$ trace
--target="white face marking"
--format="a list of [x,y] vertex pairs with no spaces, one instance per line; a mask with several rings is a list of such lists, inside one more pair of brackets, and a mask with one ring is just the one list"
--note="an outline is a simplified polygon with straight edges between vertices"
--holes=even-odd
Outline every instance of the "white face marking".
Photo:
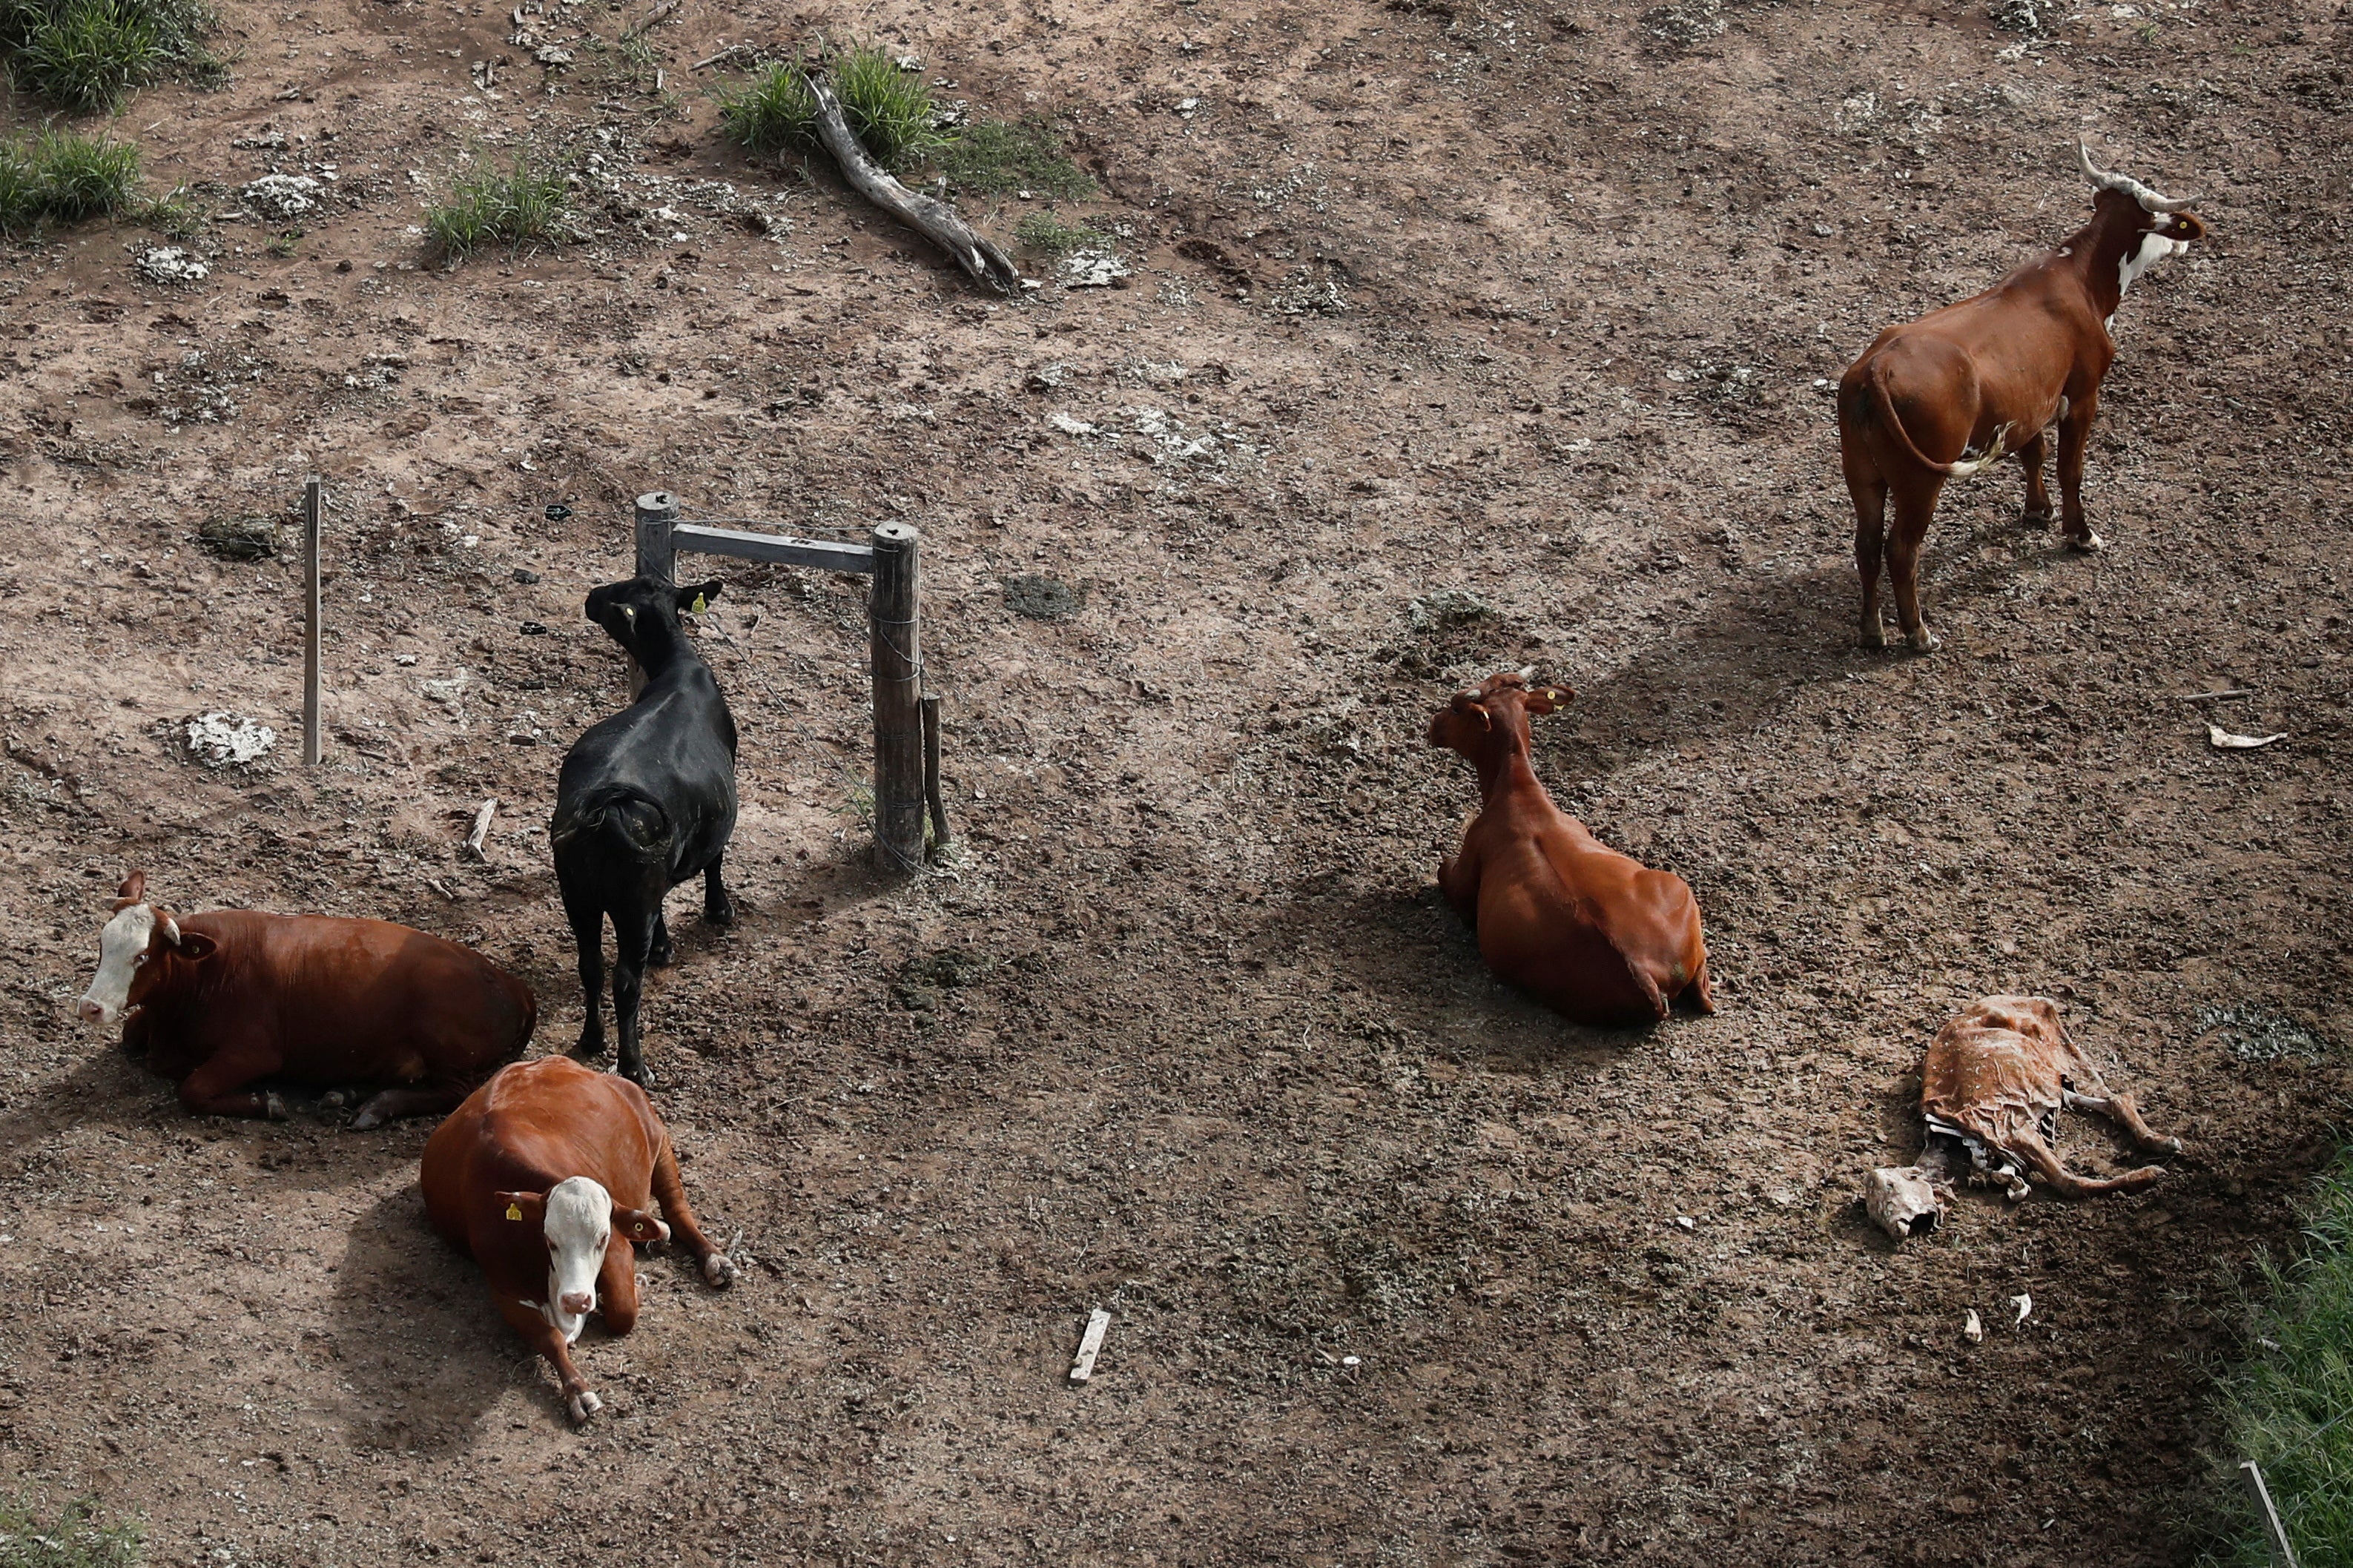
[[121,1018],[136,970],[145,963],[156,924],[152,908],[143,903],[127,907],[111,917],[101,929],[100,962],[95,978],[78,1005],[79,1016],[90,1022],[111,1026]]
[[551,1258],[548,1299],[542,1311],[569,1342],[578,1339],[587,1312],[596,1309],[596,1287],[611,1234],[612,1202],[608,1191],[592,1178],[575,1176],[557,1184],[545,1197],[543,1229]]
[[2120,293],[2128,291],[2135,281],[2158,261],[2188,248],[2186,244],[2169,239],[2154,231],[2144,232],[2138,247],[2119,259]]

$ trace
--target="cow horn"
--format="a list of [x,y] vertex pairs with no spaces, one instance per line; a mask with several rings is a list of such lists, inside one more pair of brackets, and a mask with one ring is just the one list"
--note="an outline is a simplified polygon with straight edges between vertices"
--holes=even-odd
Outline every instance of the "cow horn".
[[2087,143],[2078,139],[2079,163],[2087,179],[2098,189],[2117,191],[2132,196],[2147,212],[2170,214],[2186,210],[2196,203],[2199,197],[2168,198],[2138,181],[2125,175],[2099,169],[2092,161]]
[[168,913],[161,913],[161,925],[167,941],[171,945],[177,946],[181,944],[181,933],[175,920]]

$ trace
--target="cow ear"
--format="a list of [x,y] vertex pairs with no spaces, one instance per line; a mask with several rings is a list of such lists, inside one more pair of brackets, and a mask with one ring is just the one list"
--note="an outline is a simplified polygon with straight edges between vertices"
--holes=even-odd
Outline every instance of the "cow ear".
[[723,584],[718,580],[712,580],[702,584],[681,586],[676,589],[676,606],[681,612],[700,614],[708,603],[720,595]]
[[665,1241],[670,1238],[670,1228],[658,1216],[646,1211],[615,1205],[612,1217],[614,1229],[633,1243],[649,1243],[659,1240]]
[[1524,705],[1526,711],[1533,715],[1544,715],[1553,713],[1575,695],[1572,689],[1561,688],[1534,688],[1527,692]]
[[499,1191],[492,1194],[493,1202],[504,1221],[523,1226],[536,1233],[544,1227],[544,1194],[522,1191]]
[[146,874],[143,869],[132,869],[118,888],[117,897],[121,901],[117,908],[127,907],[143,900],[146,879]]
[[1492,715],[1472,692],[1459,693],[1452,700],[1451,709],[1456,714],[1477,721],[1482,730],[1491,730],[1493,726]]
[[177,952],[183,957],[192,962],[201,962],[214,956],[217,948],[216,941],[209,936],[198,932],[180,931],[175,946]]

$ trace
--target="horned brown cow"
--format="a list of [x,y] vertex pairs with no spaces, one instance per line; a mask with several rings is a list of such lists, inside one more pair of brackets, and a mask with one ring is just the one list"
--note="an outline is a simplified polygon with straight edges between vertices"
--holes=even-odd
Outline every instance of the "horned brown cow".
[[1431,721],[1427,742],[1464,754],[1477,770],[1483,804],[1453,858],[1440,863],[1438,882],[1446,898],[1476,929],[1482,957],[1496,974],[1530,991],[1572,1019],[1595,1024],[1650,1023],[1667,1017],[1673,1001],[1688,997],[1702,1013],[1714,1012],[1699,911],[1689,888],[1678,876],[1652,869],[1606,847],[1553,803],[1530,764],[1529,714],[1548,714],[1574,693],[1559,688],[1529,688],[1523,675],[1505,672],[1489,679],[1478,691],[1459,693]]
[[475,1092],[431,1135],[419,1175],[431,1224],[480,1265],[502,1317],[557,1371],[572,1418],[583,1422],[602,1406],[569,1353],[590,1312],[598,1311],[612,1335],[629,1333],[639,1312],[632,1244],[670,1238],[674,1229],[713,1287],[724,1288],[736,1278],[735,1266],[709,1241],[687,1202],[669,1133],[642,1089],[629,1080],[556,1057],[510,1065]]
[[2051,506],[2043,479],[2048,431],[2056,425],[2063,534],[2072,547],[2090,552],[2103,545],[2087,522],[2081,495],[2086,449],[2102,382],[2117,351],[2110,331],[2119,302],[2138,276],[2206,234],[2203,222],[2185,210],[2194,198],[2169,199],[2132,179],[2097,169],[2080,142],[2081,167],[2096,188],[2092,220],[2060,246],[2024,263],[1979,295],[1882,333],[1843,374],[1836,395],[1843,473],[1857,516],[1855,551],[1862,588],[1861,631],[1867,646],[1886,645],[1878,598],[1883,555],[1903,630],[1915,651],[1931,650],[1937,640],[1921,617],[1918,558],[1942,489],[1948,479],[1970,477],[2013,452],[2025,468],[2027,519],[2047,521]]
[[362,1105],[353,1125],[367,1129],[392,1118],[448,1111],[495,1068],[520,1056],[533,1031],[537,1008],[532,988],[466,947],[409,928],[376,921],[218,910],[180,919],[145,898],[145,871],[134,869],[120,887],[112,915],[102,928],[98,972],[78,1011],[89,1023],[122,1023],[122,1047],[157,1074],[178,1082],[181,1103],[192,1112],[282,1119],[286,1110],[278,1094],[250,1087],[272,1078],[307,1085],[391,1084]]

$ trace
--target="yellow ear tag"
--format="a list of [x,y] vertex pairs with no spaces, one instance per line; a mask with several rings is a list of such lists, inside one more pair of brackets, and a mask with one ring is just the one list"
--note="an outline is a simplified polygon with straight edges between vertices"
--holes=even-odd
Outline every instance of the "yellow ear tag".
[[699,593],[690,607],[690,613],[699,615],[706,612],[707,605],[705,596]]
[[518,1205],[511,1203],[506,1209],[505,1217],[510,1221],[520,1221],[524,1217]]

